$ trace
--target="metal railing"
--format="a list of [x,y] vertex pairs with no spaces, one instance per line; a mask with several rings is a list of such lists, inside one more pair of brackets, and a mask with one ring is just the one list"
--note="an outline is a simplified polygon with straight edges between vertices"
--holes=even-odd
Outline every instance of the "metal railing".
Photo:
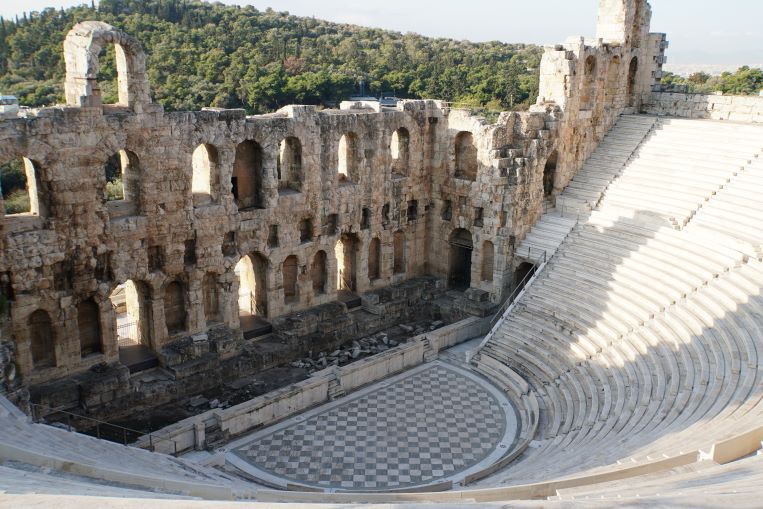
[[83,420],[95,424],[96,437],[114,442],[121,443],[126,446],[132,446],[127,436],[141,437],[146,436],[149,443],[148,450],[155,451],[154,443],[169,442],[172,444],[172,456],[177,456],[178,452],[178,445],[176,441],[168,438],[154,436],[150,431],[148,433],[103,421],[97,419],[58,409],[53,409],[46,406],[29,402],[32,420],[37,423],[50,424],[45,418],[46,416],[59,414],[65,416],[66,420],[66,430],[72,432],[77,432],[72,426],[72,420]]
[[124,323],[117,325],[118,346],[122,347],[134,345],[140,343],[139,331],[138,326],[138,321],[134,322]]
[[519,294],[523,291],[529,281],[538,273],[540,269],[546,265],[547,261],[546,251],[543,249],[543,261],[538,265],[534,264],[528,272],[516,285],[493,316],[490,323],[492,329],[501,318],[510,305],[514,303]]

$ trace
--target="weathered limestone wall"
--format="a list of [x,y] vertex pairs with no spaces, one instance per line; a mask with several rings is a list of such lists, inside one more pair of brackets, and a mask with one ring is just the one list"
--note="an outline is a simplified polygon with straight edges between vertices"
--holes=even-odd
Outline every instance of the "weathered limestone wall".
[[753,96],[735,96],[691,94],[656,91],[643,94],[641,112],[649,114],[671,116],[695,119],[727,120],[736,122],[755,123],[763,123],[763,97]]
[[[659,76],[665,37],[648,33],[650,10],[644,0],[623,1],[626,36],[592,42],[577,38],[547,50],[542,61],[539,103],[528,112],[504,112],[495,125],[435,101],[402,101],[398,107],[317,111],[311,106],[290,106],[272,114],[247,117],[241,109],[167,113],[150,101],[144,70],[145,57],[137,41],[103,23],[89,22],[76,26],[65,42],[68,105],[31,111],[21,117],[0,122],[0,163],[23,157],[33,168],[30,189],[40,206],[29,214],[3,216],[0,232],[0,275],[7,281],[2,292],[11,302],[10,322],[2,332],[16,343],[18,371],[27,383],[39,383],[83,372],[98,363],[118,363],[116,313],[108,296],[120,285],[132,281],[139,297],[129,296],[127,306],[140,316],[143,343],[155,351],[189,336],[227,328],[233,342],[243,342],[239,318],[241,286],[252,311],[269,320],[336,301],[339,287],[361,294],[424,275],[433,275],[464,291],[464,304],[481,313],[498,303],[512,284],[513,249],[542,214],[545,204],[561,191],[622,111],[634,111]],[[96,80],[98,49],[111,42],[119,47],[120,105],[102,105]],[[122,165],[125,200],[107,201],[104,164],[116,153]],[[100,348],[85,350],[83,338],[100,336]],[[235,269],[243,259],[252,269],[251,276]],[[602,0],[602,13],[612,7]],[[550,174],[551,190],[543,187]]]

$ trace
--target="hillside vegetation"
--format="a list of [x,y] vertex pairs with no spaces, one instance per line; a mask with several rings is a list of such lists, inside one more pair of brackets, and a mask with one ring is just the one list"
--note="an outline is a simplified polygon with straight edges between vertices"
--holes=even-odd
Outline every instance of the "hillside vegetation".
[[713,76],[704,72],[695,72],[686,78],[669,72],[665,73],[662,79],[662,85],[685,87],[689,93],[709,94],[719,92],[730,95],[758,95],[763,88],[763,70],[759,68],[752,68],[748,66],[742,66],[735,73],[725,72],[718,76]]
[[[63,102],[64,67],[61,43],[74,23],[93,18],[112,24],[140,40],[148,55],[148,67],[153,97],[168,110],[193,110],[208,106],[245,109],[251,113],[268,112],[290,103],[330,106],[358,91],[358,83],[363,79],[370,94],[396,95],[405,98],[438,98],[491,109],[514,108],[533,103],[537,95],[539,65],[542,49],[534,45],[457,41],[340,24],[278,12],[190,0],[101,0],[98,7],[85,5],[64,10],[49,9],[0,23],[0,93],[17,95],[23,105],[37,106]],[[105,102],[116,102],[113,47],[102,57],[101,84]]]

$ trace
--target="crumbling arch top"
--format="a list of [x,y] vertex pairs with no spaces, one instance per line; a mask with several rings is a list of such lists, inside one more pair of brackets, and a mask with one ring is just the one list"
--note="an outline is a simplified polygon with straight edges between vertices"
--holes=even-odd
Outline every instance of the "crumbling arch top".
[[66,67],[65,93],[68,106],[89,106],[96,107],[101,105],[101,95],[97,77],[100,68],[99,55],[104,45],[115,44],[118,81],[119,105],[128,107],[136,112],[142,112],[144,106],[150,103],[150,92],[146,68],[146,55],[138,40],[106,23],[98,21],[85,21],[74,26],[67,35],[64,44],[64,55]]

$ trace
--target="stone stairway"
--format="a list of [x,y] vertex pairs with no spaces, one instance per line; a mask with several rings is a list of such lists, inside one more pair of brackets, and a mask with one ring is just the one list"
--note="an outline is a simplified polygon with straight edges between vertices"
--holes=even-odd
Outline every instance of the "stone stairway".
[[552,206],[549,199],[544,200],[544,214],[531,230],[515,251],[516,256],[537,265],[549,259],[577,223],[579,216],[587,214],[597,204],[605,190],[616,176],[618,176],[640,144],[652,131],[657,122],[654,117],[635,115],[623,115],[614,127],[605,137],[592,155],[584,164],[582,168],[560,195],[556,197],[556,207]]

